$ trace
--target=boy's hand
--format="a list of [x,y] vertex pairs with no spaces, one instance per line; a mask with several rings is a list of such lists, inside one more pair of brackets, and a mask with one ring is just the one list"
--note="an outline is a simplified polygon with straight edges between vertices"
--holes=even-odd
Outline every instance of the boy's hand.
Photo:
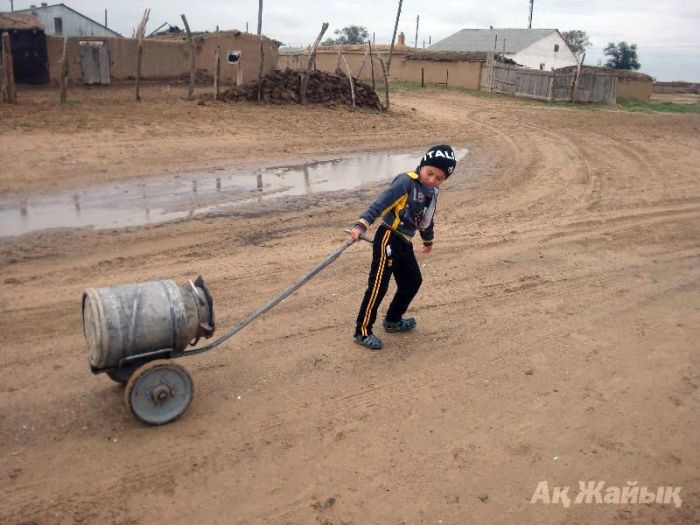
[[432,251],[432,244],[430,245],[424,245],[423,250],[422,248],[422,253],[428,255],[426,254],[430,254]]
[[361,219],[355,223],[350,231],[350,234],[354,241],[358,241],[363,235],[367,230],[367,226]]

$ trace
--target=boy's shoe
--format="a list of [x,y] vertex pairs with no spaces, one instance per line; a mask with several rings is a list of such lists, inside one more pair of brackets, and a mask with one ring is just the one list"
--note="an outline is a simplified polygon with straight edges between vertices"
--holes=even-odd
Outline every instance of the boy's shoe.
[[366,336],[362,336],[358,334],[353,337],[353,338],[356,343],[361,345],[371,350],[380,350],[383,346],[382,341],[376,336],[372,334]]
[[401,319],[401,320],[397,322],[391,322],[385,319],[383,321],[383,327],[386,332],[392,333],[396,332],[409,331],[414,329],[417,325],[416,320],[412,318]]

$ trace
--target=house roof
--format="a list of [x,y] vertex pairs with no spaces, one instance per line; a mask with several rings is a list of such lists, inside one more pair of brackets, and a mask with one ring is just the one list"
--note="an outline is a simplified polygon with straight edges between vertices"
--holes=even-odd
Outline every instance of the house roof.
[[503,43],[505,39],[506,53],[516,53],[528,47],[539,40],[553,33],[559,32],[555,29],[497,29],[463,29],[452,35],[432,45],[429,49],[435,51],[457,51],[461,52],[492,51],[503,52]]
[[70,7],[63,3],[57,3],[59,4],[37,6],[27,9],[19,10],[15,10],[15,13],[30,13],[41,10],[56,7],[62,7],[97,25],[119,37],[122,37],[122,35],[100,23]]
[[34,29],[43,31],[44,29],[43,25],[31,15],[27,15],[11,13],[0,13],[0,30],[7,30],[11,29],[22,30],[32,30]]

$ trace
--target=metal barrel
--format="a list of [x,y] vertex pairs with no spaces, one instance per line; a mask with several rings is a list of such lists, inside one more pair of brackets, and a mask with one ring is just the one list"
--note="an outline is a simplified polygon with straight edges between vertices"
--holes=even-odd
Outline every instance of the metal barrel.
[[181,286],[171,280],[159,280],[121,286],[85,289],[82,298],[82,315],[84,332],[90,354],[90,367],[94,373],[117,367],[124,358],[165,349],[171,349],[171,356],[182,354],[187,346],[196,343],[200,337],[211,337],[214,331],[214,319],[213,302],[201,276],[195,282],[189,281],[187,285]]

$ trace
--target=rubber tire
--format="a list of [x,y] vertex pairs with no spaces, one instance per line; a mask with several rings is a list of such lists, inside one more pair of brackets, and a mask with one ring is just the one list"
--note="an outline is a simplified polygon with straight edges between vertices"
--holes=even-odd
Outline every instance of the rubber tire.
[[[133,414],[135,418],[144,423],[153,426],[158,426],[170,423],[183,415],[189,407],[194,397],[194,384],[190,375],[184,367],[176,364],[169,360],[154,360],[143,365],[136,369],[127,383],[124,393],[124,399],[127,410]],[[132,399],[136,385],[140,379],[160,368],[166,368],[177,371],[187,383],[190,393],[189,398],[184,406],[180,407],[179,411],[171,417],[165,420],[159,421],[149,420],[145,414],[140,414],[133,404]]]

